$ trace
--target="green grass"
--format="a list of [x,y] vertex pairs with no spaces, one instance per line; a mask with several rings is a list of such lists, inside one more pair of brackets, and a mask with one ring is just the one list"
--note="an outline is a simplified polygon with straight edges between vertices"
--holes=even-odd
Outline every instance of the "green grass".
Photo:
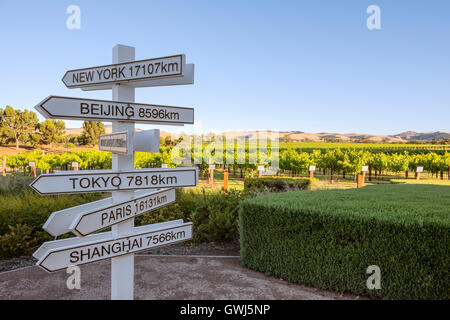
[[412,179],[391,179],[390,181],[393,183],[408,184],[427,185],[433,185],[450,186],[450,180],[447,179],[443,180],[432,178],[434,179],[423,179],[421,178],[420,180]]
[[[275,194],[244,200],[241,204],[240,217],[241,261],[248,267],[291,281],[315,286],[319,288],[392,299],[449,299],[450,257],[450,186],[402,184],[365,186],[359,189],[339,190],[300,191]],[[371,265],[378,265],[381,270],[381,290],[369,290],[366,286],[368,275],[365,270]]]

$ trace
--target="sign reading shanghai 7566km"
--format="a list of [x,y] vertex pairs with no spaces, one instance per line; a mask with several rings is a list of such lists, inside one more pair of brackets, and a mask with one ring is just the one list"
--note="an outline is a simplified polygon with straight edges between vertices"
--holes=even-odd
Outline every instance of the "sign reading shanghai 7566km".
[[114,170],[86,170],[68,173],[66,172],[59,172],[51,174],[42,174],[31,183],[30,187],[40,194],[53,194],[110,191],[143,189],[181,187],[196,186],[198,179],[198,167],[178,167],[176,168],[163,168],[137,169],[128,171]]
[[[94,237],[77,238],[52,241],[44,243],[39,250],[39,254],[35,253],[34,256],[38,258],[37,264],[49,272],[52,272],[64,269],[71,265],[80,265],[137,252],[184,241],[192,239],[192,222],[183,223],[181,219],[169,222],[143,226],[134,228],[132,233],[123,236],[119,238],[113,236],[111,232],[107,232],[98,234]],[[75,243],[71,245],[64,246],[64,242]],[[44,250],[46,246],[50,246],[48,250]],[[51,248],[53,242],[56,245]]]
[[67,71],[62,79],[63,83],[69,88],[79,88],[111,83],[120,83],[134,81],[142,81],[142,80],[183,76],[185,67],[185,56],[181,54],[172,56],[144,60],[108,65],[85,68]]

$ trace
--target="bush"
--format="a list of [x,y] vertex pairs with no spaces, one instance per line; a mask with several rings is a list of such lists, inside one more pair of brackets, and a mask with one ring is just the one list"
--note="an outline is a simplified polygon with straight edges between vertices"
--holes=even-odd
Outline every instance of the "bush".
[[17,175],[9,175],[5,176],[0,176],[0,195],[6,195],[10,194],[12,195],[16,195],[29,188],[29,184],[35,179],[33,177]]
[[99,193],[71,195],[41,196],[30,190],[26,190],[19,193],[13,193],[10,191],[0,192],[0,259],[3,259],[27,253],[35,246],[45,241],[54,240],[52,236],[41,228],[52,212],[94,201],[102,198]]
[[250,192],[250,191],[261,192],[281,192],[295,190],[303,190],[310,189],[316,179],[292,177],[262,177],[260,178],[247,178],[244,183],[244,190]]
[[0,258],[9,258],[22,255],[29,254],[29,250],[31,246],[35,244],[35,239],[32,238],[32,232],[33,228],[27,225],[17,225],[15,226],[9,226],[9,232],[4,234],[0,235]]
[[[241,248],[241,261],[246,266],[290,281],[314,286],[319,288],[392,299],[449,299],[450,259],[450,187],[427,185],[383,185],[347,190],[329,190],[292,192],[268,195],[242,201],[240,206],[239,225]],[[366,271],[369,265],[378,265],[381,270],[381,290],[369,290],[366,285],[367,277]]]

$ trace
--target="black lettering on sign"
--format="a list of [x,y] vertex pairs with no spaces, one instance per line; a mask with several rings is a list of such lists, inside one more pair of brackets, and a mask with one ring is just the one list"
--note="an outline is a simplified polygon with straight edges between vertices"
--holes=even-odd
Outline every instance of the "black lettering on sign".
[[116,176],[111,179],[111,184],[115,187],[119,187],[121,184],[121,178],[118,176]]
[[80,113],[83,114],[89,114],[89,104],[85,103],[80,103]]

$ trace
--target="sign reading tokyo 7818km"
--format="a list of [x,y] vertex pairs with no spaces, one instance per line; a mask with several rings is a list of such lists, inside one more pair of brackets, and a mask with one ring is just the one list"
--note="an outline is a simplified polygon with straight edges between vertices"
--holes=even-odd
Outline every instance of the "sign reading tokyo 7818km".
[[58,172],[50,174],[42,174],[33,181],[30,185],[35,191],[41,194],[57,194],[66,193],[97,192],[127,190],[146,189],[172,187],[185,187],[196,186],[198,181],[198,167],[178,167],[176,168],[166,168],[136,169],[128,171],[116,170],[86,170],[69,173],[65,172]]

